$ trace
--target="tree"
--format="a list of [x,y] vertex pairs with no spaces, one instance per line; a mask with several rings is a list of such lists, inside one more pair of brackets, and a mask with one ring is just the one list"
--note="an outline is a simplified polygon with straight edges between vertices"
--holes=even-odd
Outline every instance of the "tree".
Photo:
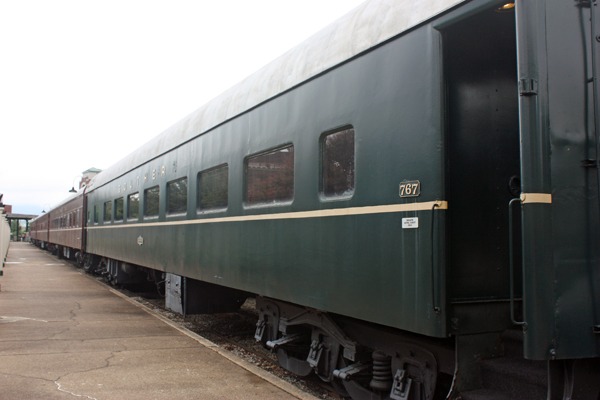
[[[21,235],[28,231],[24,226],[20,224],[20,221],[16,220],[12,220],[11,223],[11,234],[16,237],[18,235],[16,234]],[[17,225],[19,225],[18,230],[18,234],[17,231]]]

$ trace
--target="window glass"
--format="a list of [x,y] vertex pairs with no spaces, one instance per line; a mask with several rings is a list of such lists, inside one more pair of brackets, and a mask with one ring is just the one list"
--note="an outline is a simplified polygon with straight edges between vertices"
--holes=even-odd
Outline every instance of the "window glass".
[[187,202],[188,184],[187,177],[186,177],[167,183],[167,214],[178,214],[187,212]]
[[144,195],[144,216],[149,217],[155,217],[159,215],[159,186],[155,186],[155,187],[145,190]]
[[123,221],[123,217],[124,199],[122,197],[115,200],[115,221]]
[[227,208],[228,204],[228,166],[226,165],[206,171],[200,172],[197,179],[198,197],[198,203],[197,207],[199,211],[212,209]]
[[94,205],[94,223],[98,223],[99,219],[99,209],[98,205]]
[[246,202],[249,204],[257,204],[291,200],[294,194],[294,151],[293,146],[289,146],[271,152],[248,158],[246,164],[246,179],[247,185]]
[[110,222],[112,218],[112,201],[109,201],[104,203],[104,222]]
[[354,129],[351,128],[324,136],[322,144],[322,188],[324,196],[338,196],[351,195],[354,190]]
[[127,215],[128,219],[137,219],[139,216],[139,193],[135,193],[128,196],[128,211]]

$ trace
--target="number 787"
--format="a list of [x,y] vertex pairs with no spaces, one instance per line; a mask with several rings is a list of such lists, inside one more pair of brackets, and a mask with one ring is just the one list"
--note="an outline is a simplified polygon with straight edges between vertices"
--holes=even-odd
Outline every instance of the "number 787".
[[404,196],[415,195],[418,193],[418,188],[419,184],[417,183],[410,183],[406,184],[401,184],[400,187],[400,196]]

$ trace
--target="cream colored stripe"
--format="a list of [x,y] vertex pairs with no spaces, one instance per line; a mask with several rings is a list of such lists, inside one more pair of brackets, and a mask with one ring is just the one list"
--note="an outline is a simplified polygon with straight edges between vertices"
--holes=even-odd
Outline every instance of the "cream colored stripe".
[[90,229],[125,228],[156,226],[164,226],[213,223],[270,220],[293,219],[312,218],[375,214],[414,211],[421,211],[432,210],[434,205],[437,205],[436,209],[448,209],[448,201],[433,201],[429,202],[390,205],[378,206],[356,207],[351,208],[319,210],[289,213],[267,214],[201,219],[136,224],[95,226],[86,228]]
[[521,201],[523,204],[532,203],[552,203],[552,196],[551,194],[541,193],[522,193],[521,196]]
[[51,232],[63,232],[72,231],[77,230],[75,231],[80,231],[83,229],[80,227],[76,228],[60,229],[52,229],[48,231]]

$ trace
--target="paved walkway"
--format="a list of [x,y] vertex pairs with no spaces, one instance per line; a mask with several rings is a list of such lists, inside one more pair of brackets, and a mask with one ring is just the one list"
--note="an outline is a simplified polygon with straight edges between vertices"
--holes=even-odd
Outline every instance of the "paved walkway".
[[169,325],[128,300],[121,297],[68,265],[27,243],[12,242],[3,275],[0,279],[0,400],[67,399],[127,400],[174,399],[315,399],[283,381],[276,378],[222,350],[213,348],[209,342]]

